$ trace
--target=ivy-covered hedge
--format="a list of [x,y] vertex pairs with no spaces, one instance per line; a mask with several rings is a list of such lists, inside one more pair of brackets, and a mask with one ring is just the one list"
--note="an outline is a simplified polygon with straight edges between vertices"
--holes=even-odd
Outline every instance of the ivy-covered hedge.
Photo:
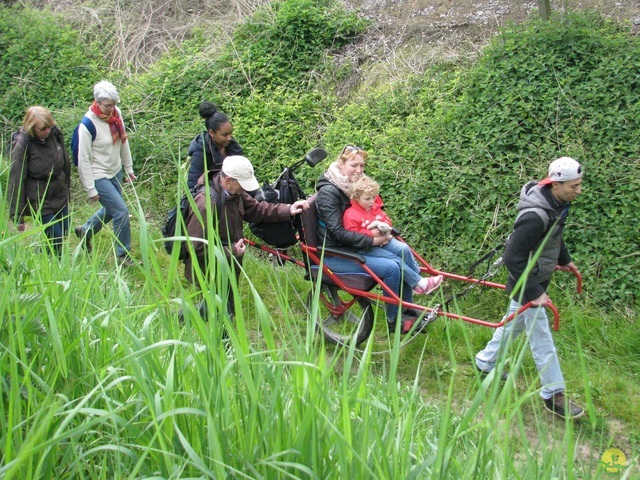
[[325,57],[351,41],[363,30],[366,24],[364,20],[345,10],[341,3],[331,0],[288,0],[274,2],[259,11],[234,31],[233,40],[221,57],[218,77],[225,80],[221,83],[235,87],[237,93],[243,95],[277,86],[305,88],[310,72],[322,71]]
[[[103,60],[100,48],[89,39],[84,38],[66,22],[63,16],[46,11],[25,8],[0,6],[0,94],[1,116],[3,124],[3,137],[20,124],[26,108],[31,105],[43,105],[55,112],[67,111],[78,104],[83,110],[87,108],[87,98],[91,99],[91,87],[97,80]],[[66,120],[64,113],[62,119],[56,118],[59,123],[64,124]]]

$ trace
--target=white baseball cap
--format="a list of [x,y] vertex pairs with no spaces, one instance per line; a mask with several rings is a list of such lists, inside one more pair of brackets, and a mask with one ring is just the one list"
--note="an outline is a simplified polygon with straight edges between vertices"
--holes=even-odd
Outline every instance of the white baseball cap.
[[548,177],[540,181],[537,185],[548,185],[554,182],[564,182],[578,179],[583,176],[583,170],[581,164],[572,158],[570,157],[560,157],[550,164],[548,172]]
[[222,170],[225,175],[238,181],[241,187],[246,191],[250,192],[258,189],[261,186],[255,177],[253,167],[251,163],[247,158],[237,155],[225,157],[222,166]]

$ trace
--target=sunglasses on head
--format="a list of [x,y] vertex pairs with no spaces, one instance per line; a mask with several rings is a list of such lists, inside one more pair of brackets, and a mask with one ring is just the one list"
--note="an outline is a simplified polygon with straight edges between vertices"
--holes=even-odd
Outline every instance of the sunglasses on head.
[[341,154],[342,155],[346,154],[344,153],[349,153],[361,151],[364,151],[362,147],[358,146],[350,145],[346,145],[343,150]]

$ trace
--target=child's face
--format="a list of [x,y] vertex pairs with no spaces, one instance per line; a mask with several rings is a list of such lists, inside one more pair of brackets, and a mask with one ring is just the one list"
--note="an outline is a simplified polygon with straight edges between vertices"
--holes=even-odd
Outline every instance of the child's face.
[[375,195],[374,195],[367,193],[363,193],[357,200],[359,205],[364,209],[367,211],[371,210],[374,204],[375,199]]

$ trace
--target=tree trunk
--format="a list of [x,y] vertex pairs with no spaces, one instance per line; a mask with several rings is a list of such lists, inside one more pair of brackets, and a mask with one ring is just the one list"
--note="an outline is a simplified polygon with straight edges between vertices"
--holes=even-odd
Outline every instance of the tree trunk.
[[536,0],[536,1],[538,5],[540,14],[543,20],[548,20],[551,14],[551,11],[550,0]]

